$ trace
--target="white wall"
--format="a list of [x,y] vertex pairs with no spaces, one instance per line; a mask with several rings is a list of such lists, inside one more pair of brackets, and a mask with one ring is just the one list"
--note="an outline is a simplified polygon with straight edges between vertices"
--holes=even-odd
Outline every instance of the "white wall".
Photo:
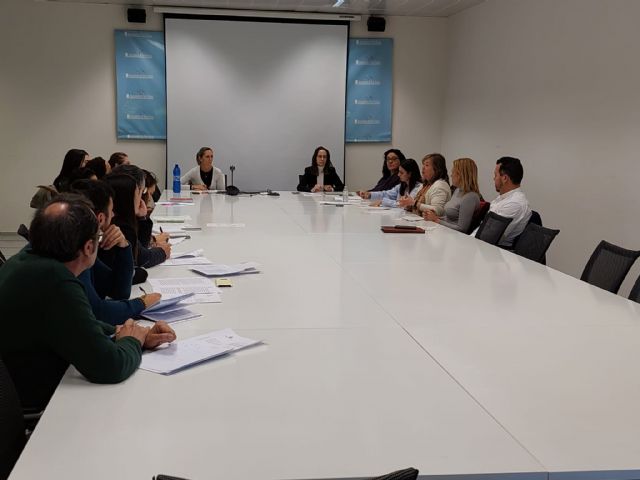
[[[604,239],[632,249],[640,249],[640,230],[637,217],[640,138],[640,64],[638,60],[640,2],[625,0],[490,0],[450,18],[449,33],[447,84],[443,125],[443,149],[448,159],[471,155],[479,164],[482,194],[493,199],[492,172],[497,158],[505,154],[521,157],[525,170],[523,186],[534,209],[540,211],[545,225],[562,230],[549,251],[549,265],[578,277],[591,252],[600,240]],[[626,293],[630,287],[628,282],[620,293]]]
[[[115,134],[115,70],[113,30],[127,28],[163,30],[162,18],[147,8],[147,24],[140,26],[126,22],[126,6],[44,2],[29,0],[1,0],[0,5],[0,162],[0,231],[15,231],[19,223],[30,221],[32,210],[27,206],[37,184],[51,183],[59,171],[65,153],[70,147],[86,148],[91,154],[107,157],[114,151],[127,151],[134,162],[157,173],[162,185],[165,180],[165,141],[117,141]],[[444,71],[445,19],[390,17],[386,34],[371,34],[395,37],[393,143],[415,157],[439,148]],[[383,152],[389,144],[349,145],[346,152],[346,175],[351,189],[370,187],[379,179]],[[366,23],[352,25],[352,36],[367,36]]]

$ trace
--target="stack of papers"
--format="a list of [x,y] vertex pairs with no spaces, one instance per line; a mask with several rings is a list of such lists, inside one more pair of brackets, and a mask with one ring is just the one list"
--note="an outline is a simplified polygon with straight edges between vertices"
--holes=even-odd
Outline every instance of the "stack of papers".
[[185,278],[172,278],[150,279],[149,282],[152,286],[154,291],[162,294],[164,298],[171,298],[189,293],[195,294],[183,300],[184,304],[203,303],[221,303],[220,290],[211,281],[206,278],[198,277],[187,277]]
[[193,268],[191,270],[206,276],[212,277],[260,273],[258,269],[260,265],[254,262],[246,262],[232,265],[216,264],[211,264],[211,265]]
[[152,220],[159,223],[184,223],[189,220],[191,220],[191,217],[187,215],[169,216],[153,215]]
[[152,372],[168,375],[189,367],[226,354],[261,343],[261,340],[255,340],[239,336],[230,328],[171,343],[168,347],[143,354],[140,368]]
[[152,306],[144,310],[141,314],[141,316],[149,320],[156,321],[164,321],[170,323],[195,318],[202,315],[184,308],[178,304],[182,302],[186,301],[194,295],[193,293],[188,293],[186,294],[164,299]]
[[420,216],[412,213],[409,213],[401,217],[402,220],[413,222],[423,220],[423,217]]

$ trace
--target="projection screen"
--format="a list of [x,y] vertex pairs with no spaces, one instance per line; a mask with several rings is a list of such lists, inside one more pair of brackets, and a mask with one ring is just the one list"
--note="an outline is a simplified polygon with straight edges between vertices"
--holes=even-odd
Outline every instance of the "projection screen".
[[348,24],[300,23],[201,18],[166,18],[165,20],[167,85],[167,182],[171,185],[173,165],[178,163],[183,173],[196,165],[195,154],[201,146],[212,146],[215,153],[214,164],[230,177],[230,165],[236,166],[234,182],[243,191],[278,190],[294,190],[305,167],[310,165],[314,149],[321,145],[329,149],[332,162],[344,180],[344,131]]

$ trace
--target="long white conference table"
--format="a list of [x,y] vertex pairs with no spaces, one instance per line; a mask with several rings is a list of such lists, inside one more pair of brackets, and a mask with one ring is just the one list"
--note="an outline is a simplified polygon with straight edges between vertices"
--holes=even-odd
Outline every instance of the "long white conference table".
[[[191,215],[190,223],[203,228],[174,250],[202,249],[213,263],[260,262],[262,274],[233,277],[233,287],[223,292],[223,303],[190,306],[204,316],[174,325],[180,339],[230,327],[243,336],[264,340],[264,344],[166,377],[141,370],[120,385],[92,385],[70,367],[10,477],[14,480],[45,478],[86,479],[149,479],[160,472],[195,479],[340,479],[369,477],[412,465],[420,470],[420,478],[491,478],[527,480],[640,479],[640,305],[439,225],[423,222],[426,234],[382,234],[379,226],[403,223],[401,210],[373,211],[358,205],[339,207],[321,204],[323,197],[281,193],[281,197],[194,195],[194,206],[157,207],[156,215]],[[161,266],[150,269],[151,278],[196,275],[184,267]],[[206,227],[211,223],[242,223],[244,227]]]

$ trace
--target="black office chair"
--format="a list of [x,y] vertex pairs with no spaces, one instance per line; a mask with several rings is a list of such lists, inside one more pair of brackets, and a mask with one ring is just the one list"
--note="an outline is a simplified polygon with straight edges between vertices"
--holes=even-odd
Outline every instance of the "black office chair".
[[3,255],[1,251],[0,252],[0,268],[6,261],[6,259],[4,255]]
[[497,245],[500,239],[511,222],[512,218],[503,217],[493,212],[488,212],[480,226],[476,235],[477,238],[493,245]]
[[419,473],[418,469],[412,468],[406,468],[408,469],[399,470],[388,474],[373,478],[370,480],[416,480]]
[[26,442],[26,435],[20,402],[12,380],[2,360],[0,358],[0,480],[7,479]]
[[640,303],[640,276],[639,276],[634,285],[630,293],[628,298],[638,303]]
[[23,238],[28,242],[29,242],[29,230],[24,224],[20,224],[20,225],[17,230],[17,234],[21,236]]
[[624,279],[634,263],[640,255],[640,251],[629,250],[612,244],[605,241],[601,241],[592,254],[586,265],[581,277],[582,280],[590,284],[601,288],[613,293],[617,293]]
[[523,233],[519,236],[514,248],[514,253],[539,263],[545,264],[545,254],[548,249],[555,238],[559,234],[559,230],[548,229],[532,222],[527,224]]

